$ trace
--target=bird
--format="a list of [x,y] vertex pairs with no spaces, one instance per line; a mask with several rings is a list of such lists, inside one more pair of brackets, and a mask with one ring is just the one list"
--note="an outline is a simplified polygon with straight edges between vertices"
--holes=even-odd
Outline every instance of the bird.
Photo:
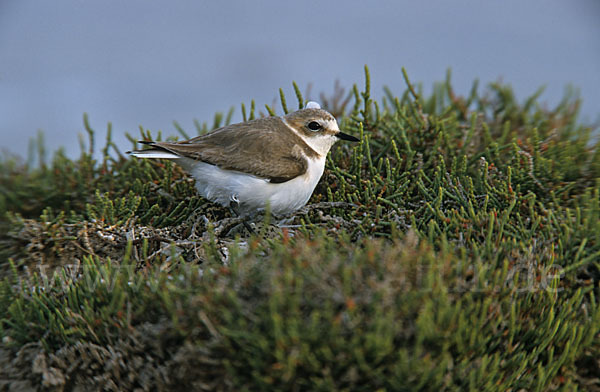
[[334,143],[339,140],[358,142],[358,138],[340,131],[335,117],[315,102],[309,101],[304,108],[282,116],[271,116],[225,126],[200,136],[179,142],[139,141],[151,148],[128,151],[133,157],[171,159],[184,168],[195,180],[195,186],[200,195],[211,201],[232,209],[240,217],[252,216],[268,209],[274,216],[287,216],[305,206],[323,174],[327,155]]

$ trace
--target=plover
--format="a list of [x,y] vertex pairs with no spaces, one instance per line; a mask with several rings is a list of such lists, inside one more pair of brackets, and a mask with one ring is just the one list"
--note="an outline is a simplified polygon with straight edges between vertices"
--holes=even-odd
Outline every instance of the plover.
[[340,131],[336,119],[314,102],[309,102],[305,108],[280,117],[268,117],[221,127],[207,134],[178,142],[158,142],[140,141],[151,148],[129,152],[135,157],[171,159],[178,163],[193,176],[198,192],[207,199],[232,209],[241,216],[247,216],[265,210],[268,206],[274,215],[283,216],[298,210],[307,203],[323,173],[327,154],[337,139],[358,142],[357,138]]

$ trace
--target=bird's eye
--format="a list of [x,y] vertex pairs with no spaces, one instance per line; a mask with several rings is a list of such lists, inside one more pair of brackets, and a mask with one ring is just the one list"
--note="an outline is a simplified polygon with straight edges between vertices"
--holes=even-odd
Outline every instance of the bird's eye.
[[308,124],[308,128],[313,131],[319,131],[317,130],[321,129],[321,124],[315,121],[313,121]]

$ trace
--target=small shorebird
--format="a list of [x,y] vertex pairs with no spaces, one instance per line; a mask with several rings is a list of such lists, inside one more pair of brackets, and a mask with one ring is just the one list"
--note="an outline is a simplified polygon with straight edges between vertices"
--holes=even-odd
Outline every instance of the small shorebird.
[[338,139],[357,142],[357,138],[340,131],[336,119],[314,102],[309,102],[305,108],[281,117],[268,117],[222,127],[204,135],[180,142],[156,142],[140,141],[152,148],[130,152],[134,157],[173,159],[195,178],[196,188],[202,196],[209,200],[231,208],[239,215],[246,216],[266,209],[268,203],[271,213],[280,216],[287,215],[301,208],[307,203],[323,173],[327,154],[332,146]]

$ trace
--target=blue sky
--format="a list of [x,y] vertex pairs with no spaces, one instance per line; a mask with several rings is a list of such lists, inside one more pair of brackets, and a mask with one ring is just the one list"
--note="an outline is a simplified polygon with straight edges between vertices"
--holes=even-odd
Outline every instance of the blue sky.
[[405,67],[413,81],[422,83],[426,90],[445,77],[446,69],[451,67],[456,90],[465,95],[476,77],[484,84],[499,79],[512,84],[521,100],[543,85],[547,88],[541,100],[555,106],[568,84],[578,88],[584,100],[583,119],[592,122],[600,117],[600,2],[594,0],[495,0],[359,1],[355,0],[286,2],[272,0],[234,1],[62,0],[50,1],[0,0],[0,149],[24,155],[30,138],[43,129],[50,151],[63,145],[72,156],[79,151],[77,134],[83,131],[82,114],[88,112],[93,127],[102,134],[111,120],[116,141],[125,151],[131,145],[123,136],[124,132],[136,133],[139,125],[168,135],[177,133],[171,122],[175,120],[192,133],[194,119],[211,122],[214,113],[235,106],[234,120],[242,120],[238,104],[255,99],[259,107],[274,102],[281,86],[292,99],[292,79],[304,89],[310,82],[313,92],[331,92],[337,79],[345,86],[363,82],[363,65],[370,65],[374,92],[381,93],[384,84],[400,94],[404,88],[400,67]]

